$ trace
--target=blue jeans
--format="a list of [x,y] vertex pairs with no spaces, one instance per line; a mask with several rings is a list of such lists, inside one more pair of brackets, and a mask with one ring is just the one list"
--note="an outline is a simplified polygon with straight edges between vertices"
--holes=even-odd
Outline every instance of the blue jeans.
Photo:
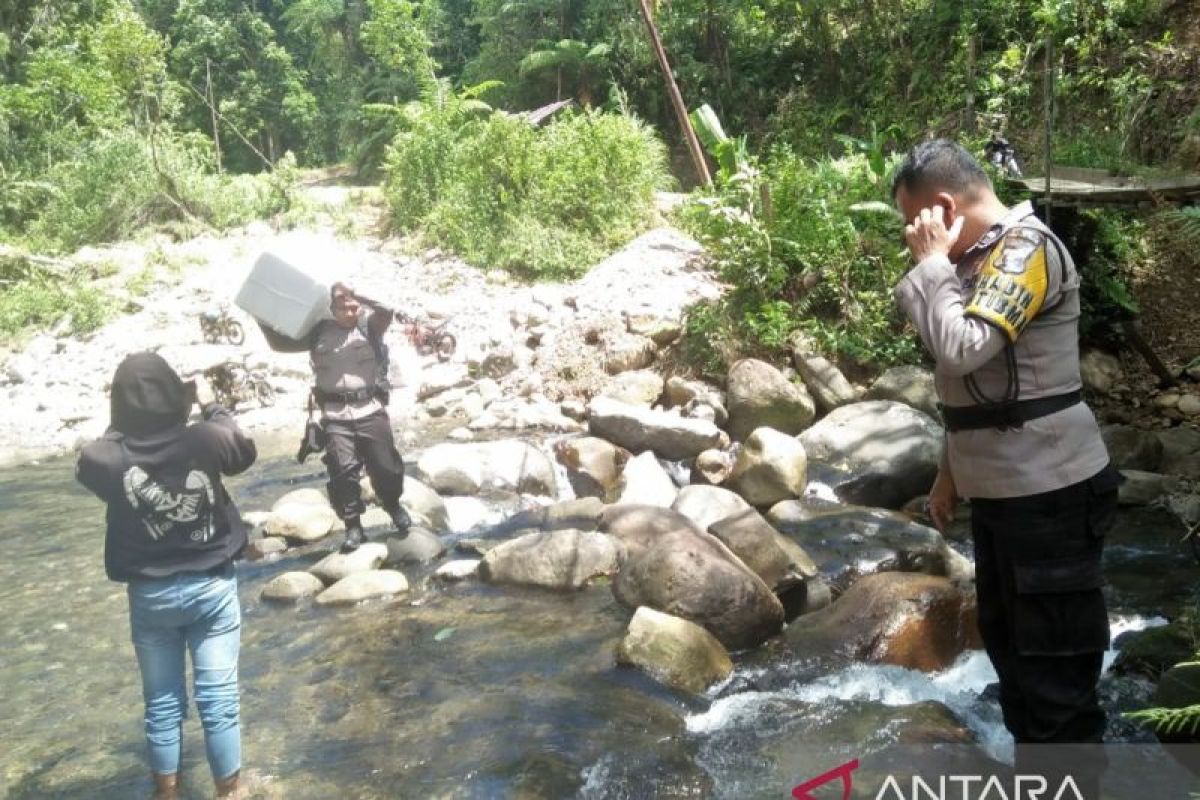
[[239,716],[240,710],[237,678],[241,619],[235,570],[231,565],[217,574],[182,573],[168,578],[132,582],[127,587],[133,641],[141,673],[145,706],[144,724],[152,771],[159,775],[175,774],[179,771],[182,721],[187,716],[187,693],[185,679],[185,650],[191,653],[196,703],[204,731],[208,761],[215,779],[222,780],[240,770],[241,755]]

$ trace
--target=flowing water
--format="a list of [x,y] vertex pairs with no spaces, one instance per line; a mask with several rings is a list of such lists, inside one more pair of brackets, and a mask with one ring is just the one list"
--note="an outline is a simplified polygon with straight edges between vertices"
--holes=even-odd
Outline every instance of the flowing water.
[[[746,659],[731,679],[702,699],[669,692],[636,671],[615,667],[612,653],[629,617],[603,585],[570,595],[472,585],[431,586],[427,571],[405,570],[414,589],[408,597],[337,610],[262,605],[257,598],[263,584],[278,572],[305,568],[322,554],[321,545],[268,563],[242,563],[239,568],[244,618],[241,672],[245,764],[270,778],[273,795],[284,798],[782,798],[800,777],[837,763],[849,744],[860,750],[900,741],[977,741],[981,750],[1002,757],[1010,746],[986,686],[995,679],[983,655],[970,652],[945,673],[926,675],[884,665],[759,664]],[[0,471],[0,611],[0,794],[10,798],[132,798],[146,795],[139,682],[131,646],[124,588],[105,579],[102,566],[102,506],[75,484],[67,460]],[[1200,573],[1176,541],[1169,517],[1141,511],[1124,522],[1110,554],[1114,619],[1128,628],[1145,624],[1147,615],[1175,612]],[[242,510],[264,508],[291,487],[324,484],[322,475],[281,458],[268,459],[229,484]],[[212,793],[195,714],[185,723],[184,780],[188,798]],[[1144,700],[1147,686],[1108,678],[1104,694],[1111,709]],[[467,518],[487,510],[470,500],[452,504],[451,512]]]

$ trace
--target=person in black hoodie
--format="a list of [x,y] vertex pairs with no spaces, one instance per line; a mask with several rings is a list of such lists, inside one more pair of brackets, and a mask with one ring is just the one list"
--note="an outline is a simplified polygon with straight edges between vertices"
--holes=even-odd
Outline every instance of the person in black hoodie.
[[240,710],[237,677],[241,614],[233,562],[248,542],[245,527],[220,478],[241,473],[256,461],[256,449],[221,405],[201,401],[202,422],[187,424],[196,389],[184,382],[158,354],[136,353],[124,359],[115,372],[111,392],[111,425],[104,437],[84,447],[76,467],[76,479],[106,503],[105,567],[109,579],[127,584],[132,637],[141,673],[145,706],[145,731],[157,800],[176,798],[182,721],[186,715],[185,652],[191,652],[195,695],[218,797],[240,797]]

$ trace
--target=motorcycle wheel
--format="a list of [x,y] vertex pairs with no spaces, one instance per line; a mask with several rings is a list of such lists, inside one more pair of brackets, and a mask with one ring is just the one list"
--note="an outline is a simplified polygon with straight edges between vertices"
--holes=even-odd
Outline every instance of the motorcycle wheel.
[[226,338],[233,346],[239,346],[244,343],[245,336],[245,332],[243,327],[237,320],[230,320],[225,324],[224,333]]
[[456,347],[456,340],[454,336],[445,332],[437,339],[436,350],[438,360],[442,362],[448,361],[454,354]]

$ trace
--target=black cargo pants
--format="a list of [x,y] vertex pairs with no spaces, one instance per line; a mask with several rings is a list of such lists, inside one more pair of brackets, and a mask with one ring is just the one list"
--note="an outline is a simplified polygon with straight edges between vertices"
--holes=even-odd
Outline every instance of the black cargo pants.
[[324,461],[330,478],[327,488],[331,504],[338,516],[344,521],[354,520],[365,511],[359,480],[364,466],[381,506],[390,511],[398,507],[403,488],[404,464],[395,444],[387,411],[382,409],[363,418],[355,420],[334,420],[326,418],[322,421],[327,437]]
[[1115,515],[1120,474],[1109,466],[1090,479],[1055,491],[1013,498],[972,500],[972,528],[975,549],[979,626],[983,641],[1000,680],[1000,702],[1005,723],[1018,745],[1042,743],[1100,743],[1105,725],[1105,714],[1099,706],[1096,689],[1109,636],[1101,563],[1104,537]]

